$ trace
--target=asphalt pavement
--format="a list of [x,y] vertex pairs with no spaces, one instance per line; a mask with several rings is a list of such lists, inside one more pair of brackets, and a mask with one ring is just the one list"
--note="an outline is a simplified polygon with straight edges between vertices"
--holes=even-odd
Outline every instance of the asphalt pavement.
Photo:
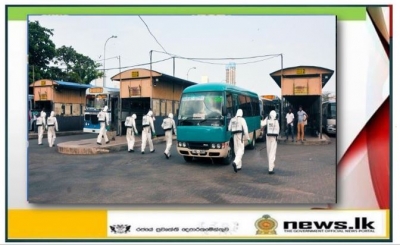
[[[70,155],[60,154],[56,147],[50,148],[45,145],[39,146],[36,139],[29,140],[28,175],[28,199],[29,203],[46,204],[118,204],[141,205],[195,204],[204,205],[221,205],[300,204],[319,206],[336,202],[336,139],[332,138],[332,144],[316,145],[298,145],[278,144],[275,174],[269,176],[265,143],[257,142],[255,150],[246,150],[243,159],[243,169],[235,174],[231,165],[224,165],[208,159],[199,159],[189,163],[184,160],[176,151],[175,140],[172,147],[172,156],[169,160],[164,157],[165,142],[161,141],[155,145],[156,152],[150,153],[147,145],[146,154],[140,154],[140,144],[135,144],[135,153],[129,153],[125,150],[106,154],[86,155]],[[70,141],[95,139],[98,134],[85,134],[83,135],[58,136],[55,144]]]

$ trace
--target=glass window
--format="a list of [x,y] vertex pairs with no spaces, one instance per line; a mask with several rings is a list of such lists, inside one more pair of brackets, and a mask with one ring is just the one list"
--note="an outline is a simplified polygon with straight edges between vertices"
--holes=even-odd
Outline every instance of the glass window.
[[243,95],[239,95],[238,97],[239,103],[239,108],[242,109],[244,118],[252,115],[251,104],[250,98]]
[[260,110],[259,102],[258,98],[251,98],[253,114],[253,116],[257,116],[261,115]]
[[161,116],[166,116],[166,102],[167,101],[163,100],[161,102],[160,108]]
[[233,102],[232,94],[231,93],[227,93],[226,96],[226,101],[227,117],[230,118],[231,118],[235,116]]
[[103,107],[107,105],[107,94],[98,94],[97,93],[96,98],[94,102],[94,106],[96,109],[100,109],[105,108]]
[[180,103],[179,101],[174,101],[174,113],[173,111],[174,116],[177,116]]
[[[160,116],[160,100],[158,99],[153,99],[152,102],[153,104],[152,109],[154,116]],[[146,112],[143,113],[146,114]]]
[[169,100],[166,102],[167,110],[166,108],[166,113],[168,116],[169,113],[173,113],[172,102],[173,101]]
[[189,93],[182,96],[180,107],[179,116],[183,119],[197,119],[214,118],[218,118],[222,117],[222,107],[224,103],[224,98],[223,100],[222,92],[198,92],[196,93]]

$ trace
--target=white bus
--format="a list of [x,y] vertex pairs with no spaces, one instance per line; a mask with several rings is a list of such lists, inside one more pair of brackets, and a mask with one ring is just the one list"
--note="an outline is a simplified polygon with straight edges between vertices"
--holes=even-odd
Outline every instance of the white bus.
[[112,125],[117,123],[116,119],[118,106],[118,101],[120,94],[120,88],[95,87],[86,89],[86,105],[84,115],[84,126],[83,131],[90,133],[99,133],[100,129],[100,124],[97,117],[98,113],[106,106],[108,106],[108,117]]
[[336,111],[336,101],[327,101],[322,103],[322,130],[328,134],[336,135],[336,116],[337,112]]

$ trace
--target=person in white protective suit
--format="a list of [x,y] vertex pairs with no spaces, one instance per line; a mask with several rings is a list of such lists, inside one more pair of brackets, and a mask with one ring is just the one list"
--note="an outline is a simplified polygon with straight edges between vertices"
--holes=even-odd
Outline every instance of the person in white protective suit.
[[51,111],[51,113],[49,117],[47,119],[47,123],[46,127],[48,134],[48,139],[49,147],[53,147],[55,141],[56,135],[56,131],[58,131],[58,126],[57,119],[56,119],[54,111]]
[[38,143],[39,145],[43,145],[42,141],[43,137],[43,134],[45,130],[46,126],[46,113],[44,111],[44,107],[40,113],[40,116],[36,119],[36,123],[38,132]]
[[107,136],[106,130],[106,126],[108,126],[109,122],[108,113],[107,115],[108,107],[109,106],[105,106],[103,109],[103,111],[100,111],[97,116],[100,124],[100,130],[99,134],[97,138],[97,144],[100,145],[102,144],[102,138],[104,135],[105,143],[108,144],[109,142],[109,140]]
[[230,121],[228,128],[228,130],[232,133],[234,146],[235,158],[233,162],[232,163],[233,168],[236,173],[242,168],[242,157],[244,153],[244,148],[245,146],[243,141],[243,137],[244,135],[248,142],[248,144],[252,144],[248,133],[248,129],[247,124],[244,118],[243,117],[243,113],[242,109],[238,109],[235,117],[233,117]]
[[126,132],[126,136],[128,148],[128,152],[134,153],[135,135],[138,135],[138,132],[137,132],[135,119],[137,118],[136,114],[132,114],[132,116],[126,118],[125,123],[126,128],[127,128]]
[[152,153],[155,151],[152,140],[152,135],[155,136],[156,136],[154,128],[154,122],[152,117],[153,115],[152,111],[149,111],[146,116],[145,114],[142,119],[142,128],[143,126],[142,133],[142,140],[141,153],[144,154],[145,149],[147,142],[149,142],[150,152]]
[[162,124],[161,126],[163,129],[165,133],[166,147],[164,154],[165,155],[168,160],[171,156],[170,151],[172,144],[172,136],[173,132],[176,136],[176,129],[175,122],[173,119],[173,114],[171,113],[169,113],[168,117],[164,119]]
[[275,161],[276,157],[277,143],[277,138],[279,134],[280,129],[278,120],[276,118],[276,112],[277,111],[273,110],[269,113],[269,118],[264,119],[266,120],[261,121],[261,127],[267,126],[266,145],[268,158],[269,168],[269,174],[274,174]]

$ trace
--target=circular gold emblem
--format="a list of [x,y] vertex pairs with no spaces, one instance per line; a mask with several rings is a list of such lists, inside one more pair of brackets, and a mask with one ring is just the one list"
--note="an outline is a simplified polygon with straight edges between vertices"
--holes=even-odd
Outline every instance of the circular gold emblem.
[[275,228],[276,229],[278,224],[276,220],[272,218],[268,215],[264,215],[262,218],[258,219],[255,223],[255,225],[257,229],[257,234],[265,235],[272,234],[276,234]]

